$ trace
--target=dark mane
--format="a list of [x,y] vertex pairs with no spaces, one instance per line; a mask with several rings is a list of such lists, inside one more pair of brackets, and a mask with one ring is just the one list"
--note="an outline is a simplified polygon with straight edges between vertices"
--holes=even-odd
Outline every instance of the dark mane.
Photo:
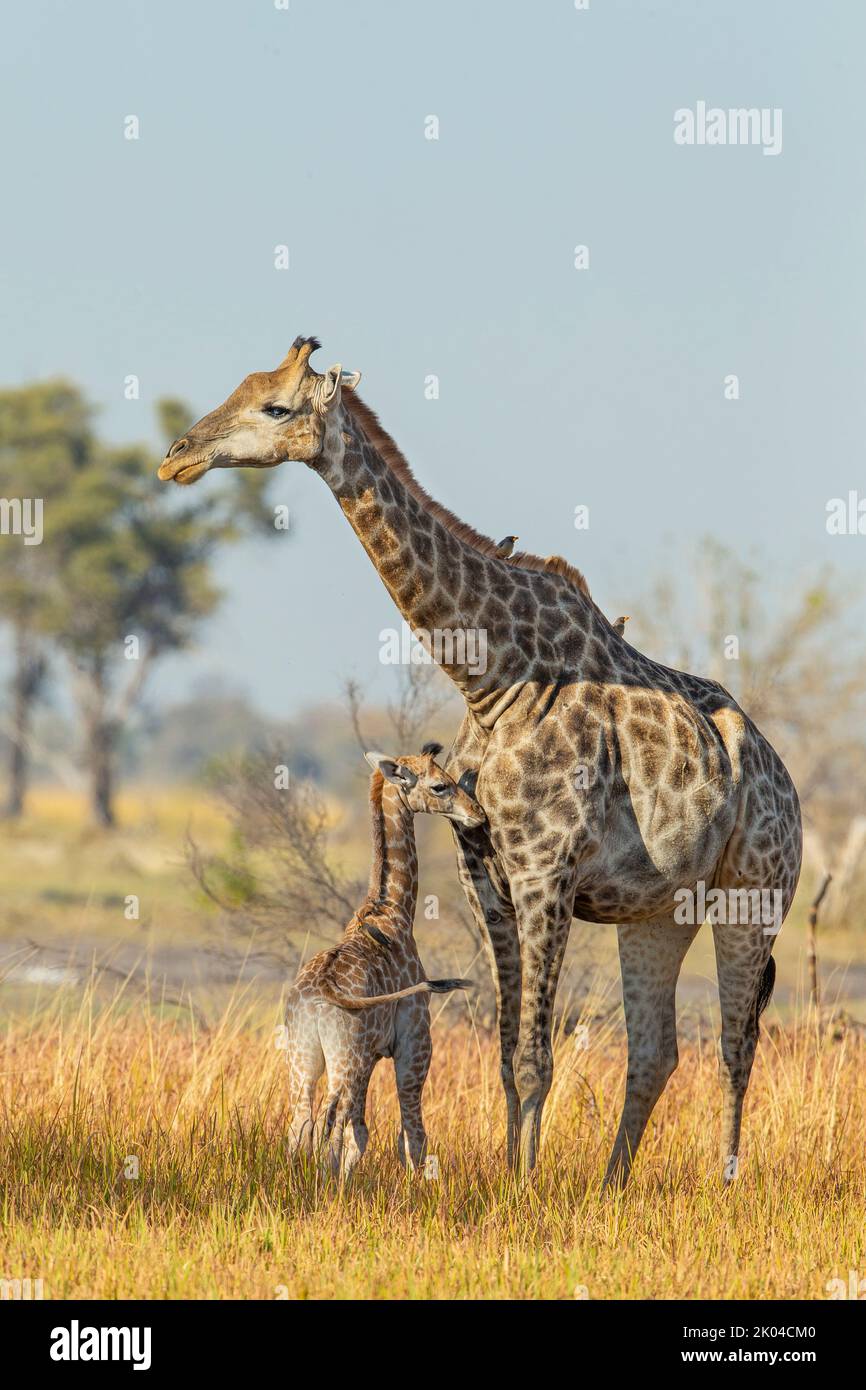
[[344,936],[349,934],[356,927],[360,928],[381,946],[390,949],[393,943],[389,937],[376,926],[374,919],[380,915],[382,900],[382,877],[386,852],[386,843],[382,804],[384,781],[382,773],[376,770],[370,778],[369,797],[372,849],[370,874],[367,894],[347,925]]
[[382,802],[384,779],[381,772],[377,770],[370,776],[369,797],[372,849],[368,894],[357,915],[360,916],[370,905],[379,901],[383,866],[386,849]]
[[[382,460],[395,476],[427,511],[444,525],[452,534],[488,558],[497,559],[495,542],[458,518],[453,512],[434,500],[416,478],[408,462],[392,438],[384,429],[374,411],[352,390],[345,390],[342,396],[342,402],[349,415],[361,429],[366,439],[376,450]],[[589,588],[582,573],[560,556],[543,557],[520,551],[507,561],[510,567],[560,576],[585,595],[589,597]]]

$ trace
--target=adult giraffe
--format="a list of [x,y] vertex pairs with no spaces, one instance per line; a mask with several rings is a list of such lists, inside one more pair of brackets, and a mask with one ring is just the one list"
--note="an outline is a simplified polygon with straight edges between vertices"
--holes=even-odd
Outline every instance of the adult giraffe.
[[[457,776],[469,774],[489,820],[489,842],[471,831],[458,834],[459,873],[494,960],[510,1155],[526,1172],[536,1161],[542,1110],[552,1079],[551,1020],[557,982],[572,917],[618,926],[628,1044],[627,1094],[605,1181],[624,1183],[651,1111],[677,1063],[675,990],[681,962],[701,922],[682,910],[683,893],[731,889],[751,905],[754,889],[776,893],[772,927],[760,916],[714,923],[722,1024],[720,1071],[724,1096],[722,1149],[726,1178],[735,1175],[743,1104],[758,1035],[758,1017],[773,991],[773,938],[793,899],[801,861],[801,823],[796,791],[778,755],[721,685],[660,666],[621,639],[592,600],[583,577],[560,558],[496,557],[496,545],[430,499],[375,416],[353,391],[360,377],[336,366],[319,375],[308,363],[318,341],[298,338],[277,370],[253,374],[169,449],[158,477],[190,485],[213,467],[271,467],[289,459],[304,462],[327,483],[411,629],[447,635],[436,657],[463,695],[467,708],[448,766]],[[486,633],[487,662],[472,664],[459,633]]]

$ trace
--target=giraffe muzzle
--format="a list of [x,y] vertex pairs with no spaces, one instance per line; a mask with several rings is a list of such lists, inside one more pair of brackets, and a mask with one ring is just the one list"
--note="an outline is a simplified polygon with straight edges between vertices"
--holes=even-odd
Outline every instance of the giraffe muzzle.
[[212,461],[209,457],[202,457],[201,452],[192,447],[189,439],[184,437],[173,443],[159,468],[157,476],[162,481],[173,481],[181,485],[187,485],[194,482],[208,470]]

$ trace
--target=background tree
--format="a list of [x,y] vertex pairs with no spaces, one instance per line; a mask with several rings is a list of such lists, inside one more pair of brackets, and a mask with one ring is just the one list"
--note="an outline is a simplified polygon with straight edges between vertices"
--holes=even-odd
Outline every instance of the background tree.
[[713,677],[728,688],[779,751],[794,778],[803,808],[805,825],[820,858],[831,862],[853,819],[866,805],[866,660],[861,634],[851,628],[852,590],[829,570],[802,577],[772,612],[756,572],[719,542],[708,538],[695,551],[690,566],[692,578],[675,592],[669,578],[659,579],[646,598],[636,601],[627,638],[653,657],[680,668]]
[[0,391],[0,493],[6,500],[38,499],[42,504],[43,544],[28,545],[21,534],[0,535],[0,616],[11,632],[12,673],[10,681],[11,712],[1,722],[9,746],[9,775],[5,816],[18,817],[24,808],[30,761],[30,734],[34,705],[45,685],[49,668],[48,655],[51,538],[56,516],[55,504],[67,492],[92,451],[91,413],[78,388],[61,379]]
[[197,622],[213,610],[218,596],[208,574],[207,558],[225,531],[212,506],[201,509],[190,506],[170,516],[154,486],[154,460],[147,450],[99,450],[63,501],[63,532],[57,543],[57,581],[53,597],[52,623],[58,644],[66,655],[83,732],[94,819],[105,827],[113,824],[114,762],[118,739],[157,658],[186,645]]
[[[67,658],[82,728],[93,816],[103,827],[114,824],[114,780],[118,741],[156,660],[187,645],[198,623],[214,609],[219,597],[209,570],[215,547],[236,539],[253,526],[264,531],[269,515],[263,499],[266,480],[246,478],[185,502],[154,482],[159,459],[145,446],[114,448],[93,444],[89,458],[57,505],[52,553],[55,579],[49,622]],[[156,406],[166,439],[177,437],[192,413],[178,401],[164,400]]]
[[[155,661],[187,644],[197,624],[212,611],[219,597],[209,570],[215,547],[253,531],[276,534],[265,500],[266,477],[236,473],[207,496],[185,504],[155,481],[159,458],[146,446],[109,447],[96,438],[91,425],[92,411],[77,388],[59,380],[0,392],[0,482],[7,497],[43,499],[44,543],[27,547],[20,535],[0,537],[0,599],[13,636],[12,712],[7,724],[11,745],[9,811],[19,814],[26,786],[28,735],[33,704],[45,679],[48,652],[58,650],[65,656],[79,717],[94,818],[103,826],[112,825],[116,757],[119,740]],[[165,440],[179,436],[193,413],[178,400],[162,400],[156,408]]]
[[[189,834],[186,856],[200,887],[217,912],[213,928],[225,955],[231,955],[231,941],[242,942],[244,960],[269,959],[295,970],[303,957],[338,939],[366,892],[369,869],[369,832],[365,799],[370,774],[362,752],[377,747],[396,754],[417,751],[431,738],[448,745],[461,715],[450,685],[435,664],[400,668],[396,697],[382,710],[363,711],[363,693],[355,682],[346,682],[344,723],[355,737],[346,745],[352,774],[351,817],[335,815],[335,804],[306,773],[308,754],[272,740],[238,758],[221,759],[211,766],[209,779],[231,826],[228,846],[223,852],[207,854]],[[415,831],[423,847],[420,902],[424,897],[424,883],[437,885],[437,916],[425,924],[425,946],[430,962],[442,961],[442,970],[456,970],[454,951],[460,949],[460,973],[473,973],[480,988],[481,1016],[492,1019],[494,1004],[488,973],[481,964],[482,946],[456,877],[450,830],[436,817],[417,816]],[[362,845],[363,864],[358,865],[356,836]],[[286,767],[289,777],[275,774]]]

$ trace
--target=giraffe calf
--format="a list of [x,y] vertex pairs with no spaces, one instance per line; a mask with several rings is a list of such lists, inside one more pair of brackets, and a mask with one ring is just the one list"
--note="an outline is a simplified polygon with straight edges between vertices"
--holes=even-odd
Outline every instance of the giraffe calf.
[[[348,1177],[364,1153],[369,1137],[364,1115],[371,1072],[381,1057],[393,1057],[401,1116],[400,1158],[413,1169],[423,1162],[427,1148],[420,1101],[432,1054],[428,995],[469,987],[462,979],[427,980],[413,934],[418,882],[413,816],[420,812],[441,814],[467,829],[482,825],[486,818],[480,804],[434,761],[442,746],[428,743],[420,756],[391,758],[378,753],[365,754],[373,770],[369,795],[373,853],[368,893],[336,947],[319,953],[300,970],[286,1005],[286,1040],[290,1077],[290,1149],[307,1153],[326,1145],[330,1171]],[[315,1090],[323,1071],[327,1071],[327,1098],[318,1119],[314,1121]]]

